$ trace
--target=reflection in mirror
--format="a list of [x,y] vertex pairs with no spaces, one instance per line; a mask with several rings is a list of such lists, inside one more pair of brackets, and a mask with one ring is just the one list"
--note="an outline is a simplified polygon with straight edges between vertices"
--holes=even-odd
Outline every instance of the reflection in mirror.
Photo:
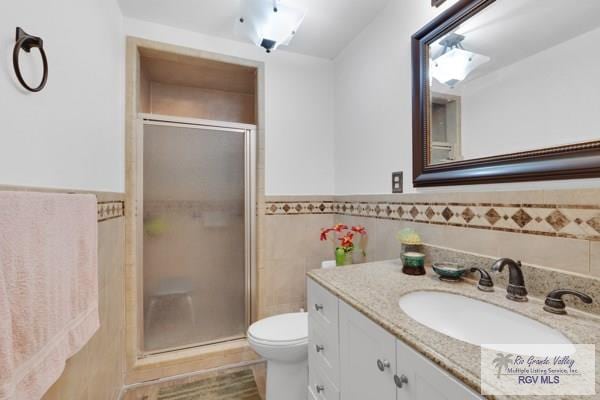
[[462,159],[460,140],[460,97],[446,94],[434,93],[432,97],[431,114],[431,164],[453,161]]
[[455,28],[429,43],[429,127],[429,164],[448,163],[591,141],[600,139],[600,53],[597,49],[600,42],[600,0],[497,0]]

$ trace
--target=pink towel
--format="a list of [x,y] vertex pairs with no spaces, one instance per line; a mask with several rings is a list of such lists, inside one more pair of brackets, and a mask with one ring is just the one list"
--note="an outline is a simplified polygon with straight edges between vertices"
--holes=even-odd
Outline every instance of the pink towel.
[[38,400],[61,375],[67,359],[79,351],[99,328],[98,305],[97,251],[97,203],[94,195],[65,194],[0,191],[0,400]]

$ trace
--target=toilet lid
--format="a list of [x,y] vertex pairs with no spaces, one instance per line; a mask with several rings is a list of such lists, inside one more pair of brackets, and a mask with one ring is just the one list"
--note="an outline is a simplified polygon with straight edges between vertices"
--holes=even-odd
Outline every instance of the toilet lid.
[[308,326],[307,313],[304,312],[300,313],[291,313],[272,316],[256,322],[249,327],[248,335],[260,341],[277,343],[286,342],[295,342],[305,340],[308,336]]

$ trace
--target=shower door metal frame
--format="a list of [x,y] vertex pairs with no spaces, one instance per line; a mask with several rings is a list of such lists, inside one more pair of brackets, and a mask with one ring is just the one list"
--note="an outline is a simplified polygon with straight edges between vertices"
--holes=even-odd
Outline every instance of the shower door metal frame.
[[[221,343],[246,338],[245,333],[252,322],[253,310],[256,306],[255,288],[256,284],[256,126],[249,124],[162,115],[154,114],[138,113],[138,133],[137,138],[138,160],[136,173],[138,182],[137,189],[137,206],[136,215],[137,246],[136,257],[140,270],[138,285],[138,304],[143,306],[138,307],[138,353],[142,357]],[[164,126],[183,128],[200,129],[244,134],[244,194],[245,264],[245,330],[242,336],[231,337],[151,351],[144,350],[144,338],[143,275],[144,271],[143,264],[143,153],[144,129],[145,125]]]

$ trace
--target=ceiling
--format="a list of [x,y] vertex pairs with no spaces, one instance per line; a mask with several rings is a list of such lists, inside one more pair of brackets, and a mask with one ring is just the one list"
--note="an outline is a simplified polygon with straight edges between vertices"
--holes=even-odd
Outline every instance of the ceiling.
[[[600,26],[600,0],[502,0],[494,3],[463,23],[454,31],[466,37],[462,43],[465,49],[491,57],[491,61],[477,69],[467,80],[471,80],[521,60],[583,34]],[[434,57],[442,51],[438,41],[431,47]]]
[[[290,51],[319,57],[332,59],[336,57],[344,47],[368,25],[389,0],[283,0],[284,3],[301,6],[307,9],[306,18],[289,46],[280,48]],[[118,0],[124,16],[166,25],[210,35],[241,41],[246,41],[234,35],[234,25],[239,17],[240,4],[241,0]]]

